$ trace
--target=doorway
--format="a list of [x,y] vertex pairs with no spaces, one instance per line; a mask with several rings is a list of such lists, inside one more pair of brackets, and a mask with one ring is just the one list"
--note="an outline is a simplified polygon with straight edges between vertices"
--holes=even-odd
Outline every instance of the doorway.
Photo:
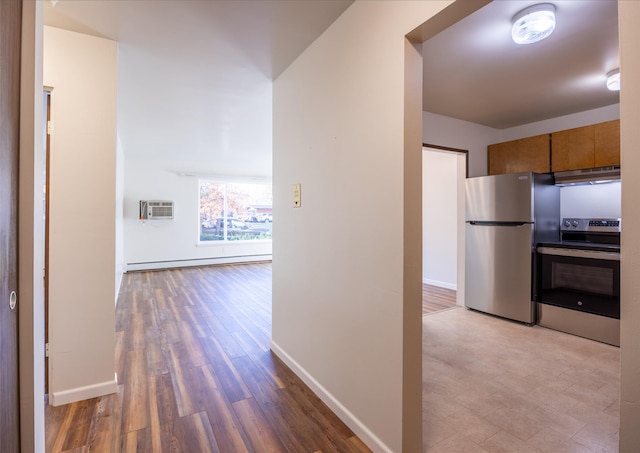
[[468,151],[464,150],[424,144],[422,152],[422,237],[423,249],[422,253],[423,315],[454,307],[458,305],[464,305],[464,194],[464,187],[468,164]]

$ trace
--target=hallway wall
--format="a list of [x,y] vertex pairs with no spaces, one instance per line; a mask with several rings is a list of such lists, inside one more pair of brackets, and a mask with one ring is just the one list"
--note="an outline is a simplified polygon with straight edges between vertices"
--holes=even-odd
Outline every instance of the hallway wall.
[[116,141],[117,44],[112,41],[50,27],[44,27],[44,84],[52,88],[52,123],[50,168],[49,251],[49,387],[51,404],[58,405],[115,392],[117,388],[114,361],[115,342],[116,230]]

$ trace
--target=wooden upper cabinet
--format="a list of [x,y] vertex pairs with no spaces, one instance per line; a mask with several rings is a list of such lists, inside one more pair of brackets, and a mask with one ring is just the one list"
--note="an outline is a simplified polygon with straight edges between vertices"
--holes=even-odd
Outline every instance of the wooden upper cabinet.
[[488,148],[488,171],[489,175],[525,172],[531,171],[541,173],[550,172],[550,141],[548,133],[542,135],[489,145]]
[[593,168],[595,165],[594,152],[595,148],[594,144],[595,138],[595,125],[591,125],[582,127],[555,132],[551,134],[552,138],[552,172],[578,169]]
[[595,153],[594,155],[595,167],[610,166],[615,166],[620,165],[620,120],[614,120],[595,125]]
[[517,152],[516,141],[512,141],[510,142],[506,142],[494,144],[488,146],[488,174],[490,175],[510,173],[514,172],[512,167],[517,159]]
[[620,165],[620,144],[619,119],[583,127],[556,132],[552,134],[552,171],[558,171],[571,170]]
[[517,172],[523,172],[530,171],[538,173],[546,173],[550,171],[550,139],[549,134],[540,135],[517,140],[518,150],[518,167]]
[[495,144],[488,146],[488,175],[525,172],[531,171],[538,173],[542,173],[620,165],[620,120],[615,120],[592,125],[546,134]]

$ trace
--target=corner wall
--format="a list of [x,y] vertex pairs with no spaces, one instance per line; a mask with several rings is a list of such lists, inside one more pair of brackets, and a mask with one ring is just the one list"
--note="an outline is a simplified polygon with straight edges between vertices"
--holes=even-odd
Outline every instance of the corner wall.
[[[406,59],[418,54],[405,40],[406,34],[452,2],[357,1],[274,82],[274,215],[279,221],[273,233],[273,321],[272,348],[375,452],[421,452],[421,315],[420,308],[421,254],[420,206],[421,194],[420,93],[414,93],[414,74],[405,74]],[[300,208],[292,208],[292,184],[301,183],[302,202]],[[412,81],[407,97],[414,95],[409,119],[405,110],[405,75]],[[405,126],[418,131],[411,131],[405,137]]]
[[632,1],[619,1],[619,19],[621,62],[621,101],[620,105],[621,121],[622,216],[623,220],[621,243],[621,383],[620,408],[620,453],[636,452],[640,443],[640,357],[640,345],[638,329],[640,322],[640,236],[640,204],[636,201],[640,190],[640,179],[636,176],[640,168],[640,127],[640,59],[638,51],[640,40],[640,30],[637,25],[640,20],[640,2]]
[[58,405],[115,392],[118,387],[114,376],[115,318],[114,308],[116,273],[116,142],[117,44],[112,41],[44,26],[44,84],[52,88],[52,113],[53,131],[51,135],[49,237],[49,378],[50,404]]

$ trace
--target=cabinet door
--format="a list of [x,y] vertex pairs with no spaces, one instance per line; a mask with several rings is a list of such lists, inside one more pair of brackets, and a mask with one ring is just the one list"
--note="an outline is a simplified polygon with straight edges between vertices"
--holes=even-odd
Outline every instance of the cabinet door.
[[549,172],[551,167],[550,162],[550,138],[549,134],[544,134],[538,136],[530,137],[517,140],[517,167],[516,172],[525,172],[530,171],[540,173],[545,173]]
[[488,174],[491,175],[511,173],[515,172],[515,163],[517,159],[517,144],[515,140],[510,142],[506,142],[494,144],[488,146]]
[[600,123],[595,125],[595,167],[620,165],[620,120],[614,120],[608,122]]
[[541,173],[545,173],[550,171],[550,139],[549,134],[546,134],[537,136],[499,143],[488,146],[488,175],[512,173],[527,172],[531,171]]
[[594,155],[594,137],[595,125],[591,125],[583,127],[560,131],[552,133],[552,171],[560,171],[580,169],[593,168],[595,164]]

